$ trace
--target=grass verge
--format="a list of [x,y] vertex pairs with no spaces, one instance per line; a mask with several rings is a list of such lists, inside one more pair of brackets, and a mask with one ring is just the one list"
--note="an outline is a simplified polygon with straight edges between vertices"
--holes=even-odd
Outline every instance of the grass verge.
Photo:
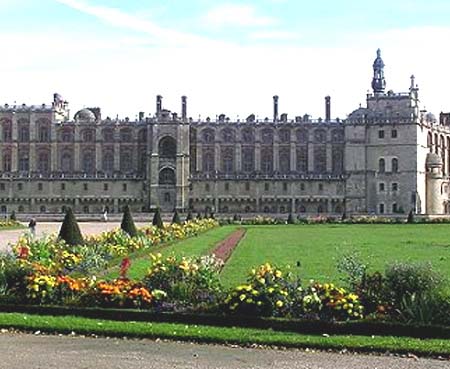
[[30,332],[39,331],[47,333],[72,333],[88,335],[94,334],[100,336],[161,339],[166,339],[204,343],[233,344],[248,346],[253,344],[294,348],[307,348],[340,350],[345,349],[357,352],[388,352],[402,354],[409,353],[424,356],[450,356],[450,340],[434,339],[423,340],[414,338],[395,337],[336,335],[328,336],[306,335],[287,332],[279,332],[268,330],[244,328],[217,327],[169,323],[125,322],[91,319],[71,316],[59,317],[40,315],[41,316],[13,313],[0,313],[0,329],[15,329]]

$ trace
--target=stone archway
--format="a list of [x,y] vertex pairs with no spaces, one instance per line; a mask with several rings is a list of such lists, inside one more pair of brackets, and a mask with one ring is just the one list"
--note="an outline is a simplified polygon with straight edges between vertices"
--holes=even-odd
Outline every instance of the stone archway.
[[175,169],[171,167],[165,167],[160,170],[159,175],[159,182],[158,180],[159,188],[158,192],[159,198],[159,206],[163,212],[172,212],[176,206],[176,176]]

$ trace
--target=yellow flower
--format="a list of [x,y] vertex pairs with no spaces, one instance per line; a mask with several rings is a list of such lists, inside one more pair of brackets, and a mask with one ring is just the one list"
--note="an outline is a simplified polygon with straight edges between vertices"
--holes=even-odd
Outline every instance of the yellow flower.
[[284,303],[282,301],[278,300],[276,303],[276,306],[279,308],[283,307]]
[[282,274],[283,273],[279,270],[276,270],[275,275],[275,277],[280,278],[281,278]]
[[245,294],[241,294],[239,297],[240,301],[244,301],[246,299],[246,295]]

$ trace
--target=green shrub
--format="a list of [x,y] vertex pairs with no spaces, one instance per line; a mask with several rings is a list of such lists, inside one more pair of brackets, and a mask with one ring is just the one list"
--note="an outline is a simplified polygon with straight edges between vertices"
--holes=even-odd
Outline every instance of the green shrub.
[[71,208],[68,208],[60,230],[58,238],[65,241],[69,245],[74,246],[78,245],[82,245],[84,242],[81,232],[75,217]]
[[295,224],[296,222],[294,217],[292,213],[290,213],[287,219],[287,224]]
[[163,222],[161,217],[160,208],[158,207],[155,212],[153,219],[152,224],[158,228],[162,229],[163,228],[164,228]]
[[175,211],[172,219],[172,224],[181,224],[181,221],[178,213],[176,209]]
[[130,208],[127,204],[124,208],[124,211],[121,224],[121,229],[125,232],[131,237],[133,237],[137,236],[138,232],[134,222],[131,213]]

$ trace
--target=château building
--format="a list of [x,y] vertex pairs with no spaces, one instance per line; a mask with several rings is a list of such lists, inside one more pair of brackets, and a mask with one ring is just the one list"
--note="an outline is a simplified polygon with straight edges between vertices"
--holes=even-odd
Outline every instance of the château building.
[[450,134],[450,114],[441,114],[439,119],[420,108],[418,89],[412,76],[409,91],[402,93],[386,92],[383,61],[379,49],[373,67],[372,93],[367,95],[367,105],[351,112],[345,120],[331,119],[331,97],[325,97],[325,119],[312,119],[308,114],[289,119],[287,114],[279,114],[279,97],[273,97],[273,117],[260,120],[252,113],[247,119],[234,121],[223,114],[216,119],[194,120],[187,115],[187,97],[181,98],[181,115],[164,109],[161,95],[156,98],[156,113],[148,118],[141,112],[137,121],[103,118],[99,108],[81,109],[70,119],[68,104],[59,94],[55,94],[51,105],[3,105],[0,109],[0,213],[62,213],[68,206],[81,213],[119,212],[126,203],[135,211],[149,211],[159,206],[165,211],[192,209],[196,211],[222,213],[282,213],[339,215],[345,212],[349,214],[392,214],[413,211],[419,214],[444,214],[449,212]]

